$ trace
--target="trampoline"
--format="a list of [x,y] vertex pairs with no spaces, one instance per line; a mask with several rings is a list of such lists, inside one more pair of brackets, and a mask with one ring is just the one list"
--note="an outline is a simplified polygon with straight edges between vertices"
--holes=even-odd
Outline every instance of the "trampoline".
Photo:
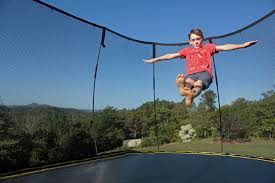
[[57,169],[53,171],[49,171],[37,174],[30,175],[4,181],[6,183],[32,183],[36,182],[43,183],[47,183],[64,182],[69,183],[78,182],[111,183],[179,183],[187,182],[190,183],[213,183],[217,182],[230,183],[240,183],[244,182],[255,183],[271,183],[275,181],[275,164],[271,162],[266,162],[258,160],[254,160],[241,158],[211,155],[187,154],[157,153],[152,154],[142,153],[130,154],[106,160],[102,160],[90,163],[85,163],[80,165]]

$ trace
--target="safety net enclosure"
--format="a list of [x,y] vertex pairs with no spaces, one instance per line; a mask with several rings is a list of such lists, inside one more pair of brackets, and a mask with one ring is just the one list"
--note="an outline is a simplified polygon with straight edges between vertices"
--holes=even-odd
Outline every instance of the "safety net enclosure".
[[[275,95],[274,91],[275,83],[275,26],[274,10],[263,17],[240,30],[224,35],[207,37],[204,42],[219,45],[230,43],[237,44],[253,40],[258,40],[257,44],[246,49],[218,53],[213,56],[213,69],[214,77],[212,85],[198,97],[190,108],[183,106],[184,98],[179,95],[175,81],[177,74],[186,73],[185,60],[179,59],[169,62],[160,62],[152,64],[144,64],[143,60],[169,53],[175,53],[188,46],[187,42],[170,44],[137,40],[118,33],[107,28],[77,17],[38,0],[0,0],[0,69],[0,176],[3,178],[13,174],[17,175],[46,166],[58,166],[83,161],[87,158],[97,157],[103,153],[133,148],[137,151],[148,152],[148,151],[185,152],[185,155],[167,154],[132,154],[121,158],[90,164],[75,166],[28,177],[22,177],[22,181],[41,180],[44,175],[48,179],[60,179],[70,173],[83,175],[83,181],[91,172],[93,180],[102,179],[105,183],[114,175],[113,183],[123,179],[132,182],[140,180],[148,174],[158,183],[172,177],[196,182],[218,180],[221,176],[229,178],[222,181],[240,182],[241,173],[250,182],[261,179],[261,182],[269,182],[273,180],[275,152]],[[228,153],[252,158],[243,159],[224,157]],[[190,152],[197,153],[207,152],[222,156],[191,155]],[[132,168],[126,167],[129,162],[135,163]],[[155,168],[149,174],[147,165]],[[76,180],[67,176],[66,181]],[[7,181],[21,181],[21,179],[12,179]],[[122,179],[119,172],[125,172]],[[255,159],[267,161],[255,161]]]

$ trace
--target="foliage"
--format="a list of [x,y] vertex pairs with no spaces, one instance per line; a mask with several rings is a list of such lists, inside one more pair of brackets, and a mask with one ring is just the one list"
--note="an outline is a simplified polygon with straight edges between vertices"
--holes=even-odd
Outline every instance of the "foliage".
[[121,147],[124,139],[142,139],[142,146],[154,146],[158,143],[163,144],[176,142],[180,142],[179,133],[180,127],[184,125],[191,124],[197,133],[197,138],[213,138],[218,137],[222,134],[224,138],[230,140],[247,139],[251,137],[261,138],[274,139],[275,135],[275,95],[274,91],[268,91],[262,94],[262,99],[255,101],[249,101],[243,98],[239,98],[229,105],[221,106],[222,124],[220,124],[219,115],[219,111],[216,106],[216,95],[213,91],[209,90],[201,94],[201,101],[196,105],[195,103],[189,111],[184,107],[182,102],[176,103],[157,99],[155,103],[156,114],[154,111],[154,102],[148,102],[135,109],[130,110],[124,109],[118,109],[108,106],[104,109],[96,112],[94,118],[90,112],[81,110],[60,108],[45,105],[9,106],[0,105],[0,172],[5,172],[23,168],[49,164],[94,156],[96,152],[95,149],[95,143],[99,152],[107,151]]

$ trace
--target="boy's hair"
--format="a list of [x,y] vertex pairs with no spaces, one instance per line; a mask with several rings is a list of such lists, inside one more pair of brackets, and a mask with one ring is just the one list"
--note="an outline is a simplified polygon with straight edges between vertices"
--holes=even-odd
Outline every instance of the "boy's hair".
[[195,34],[202,37],[203,38],[204,38],[203,33],[200,29],[196,28],[195,28],[191,30],[188,35],[188,39],[190,39],[191,34]]

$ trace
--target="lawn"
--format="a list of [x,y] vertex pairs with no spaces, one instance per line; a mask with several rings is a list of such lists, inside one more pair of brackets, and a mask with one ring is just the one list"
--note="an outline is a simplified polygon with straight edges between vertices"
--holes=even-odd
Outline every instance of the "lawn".
[[[223,153],[237,154],[241,155],[254,156],[259,156],[267,158],[275,158],[275,141],[273,140],[254,139],[250,142],[242,143],[227,143],[223,144]],[[221,147],[220,142],[217,142],[213,143],[212,139],[204,139],[200,140],[195,140],[191,142],[187,143],[173,143],[162,145],[159,148],[160,151],[183,151],[204,152],[221,152]],[[154,147],[149,147],[137,148],[134,150],[143,151],[157,151],[157,147],[155,145]]]

